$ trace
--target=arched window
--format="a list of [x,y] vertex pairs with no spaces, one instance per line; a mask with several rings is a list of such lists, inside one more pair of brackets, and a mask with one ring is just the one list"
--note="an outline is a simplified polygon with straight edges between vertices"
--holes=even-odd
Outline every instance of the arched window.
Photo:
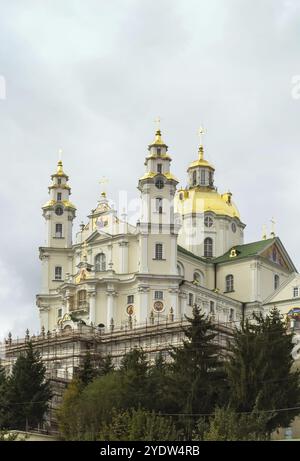
[[196,185],[197,181],[197,172],[195,171],[193,171],[193,185]]
[[81,309],[86,309],[87,305],[87,294],[86,290],[80,290],[78,293],[78,308]]
[[155,259],[162,260],[163,258],[163,245],[161,243],[157,243],[156,245],[155,243]]
[[201,185],[205,185],[205,170],[201,170]]
[[182,276],[183,278],[184,276],[184,267],[182,263],[178,262],[177,265],[177,271],[178,275]]
[[226,276],[225,281],[226,288],[226,292],[230,292],[234,291],[234,278],[232,274],[230,274]]
[[277,274],[275,274],[274,277],[274,290],[278,289],[280,281],[279,275]]
[[106,269],[106,257],[104,253],[99,253],[95,258],[95,271],[98,272],[105,271]]
[[201,276],[199,272],[194,272],[193,277],[193,282],[198,285],[202,284],[201,283]]
[[156,200],[156,212],[161,214],[163,211],[163,199],[161,197],[157,197]]
[[208,237],[204,239],[204,257],[213,257],[213,242],[212,238]]

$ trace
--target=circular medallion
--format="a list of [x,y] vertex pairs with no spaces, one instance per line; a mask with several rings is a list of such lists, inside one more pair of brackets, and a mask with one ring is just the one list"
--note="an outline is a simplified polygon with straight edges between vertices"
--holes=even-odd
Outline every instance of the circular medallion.
[[164,183],[162,179],[157,179],[155,183],[155,185],[158,189],[162,189],[164,187]]
[[63,213],[63,208],[61,206],[57,206],[55,209],[55,211],[56,215],[61,216]]
[[204,219],[204,225],[207,227],[212,227],[213,223],[213,219],[209,216],[206,216]]
[[157,301],[154,303],[153,310],[156,312],[162,312],[164,310],[164,306],[162,302],[161,301]]
[[126,311],[128,315],[133,315],[134,311],[134,307],[133,305],[129,305],[128,307],[127,305]]

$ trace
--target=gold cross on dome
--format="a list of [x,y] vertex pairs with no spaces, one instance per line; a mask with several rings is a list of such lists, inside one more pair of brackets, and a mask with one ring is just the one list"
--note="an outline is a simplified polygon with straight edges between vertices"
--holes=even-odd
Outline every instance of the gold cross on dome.
[[103,176],[100,180],[99,183],[101,186],[101,194],[105,194],[106,196],[105,185],[109,182],[108,178],[107,178]]
[[61,161],[62,161],[62,157],[63,151],[61,148],[59,148],[58,153],[58,160]]
[[204,144],[203,143],[203,135],[205,134],[205,130],[201,125],[199,129],[198,128],[198,133],[197,131],[200,141],[200,145]]
[[270,219],[271,225],[271,234],[275,236],[275,226],[276,222],[273,216],[271,220]]
[[154,121],[154,122],[156,125],[156,131],[159,131],[160,129],[160,124],[161,120],[160,117],[157,117]]

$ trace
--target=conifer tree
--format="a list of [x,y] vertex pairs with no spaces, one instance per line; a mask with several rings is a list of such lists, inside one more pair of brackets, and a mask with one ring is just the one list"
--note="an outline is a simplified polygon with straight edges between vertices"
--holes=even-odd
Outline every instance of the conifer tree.
[[173,398],[173,401],[177,403],[178,412],[192,415],[191,418],[185,416],[185,425],[187,432],[187,437],[191,437],[192,428],[195,421],[194,415],[211,413],[223,395],[225,387],[225,377],[222,365],[221,354],[221,349],[216,340],[217,333],[214,329],[212,324],[205,314],[200,311],[199,307],[195,305],[193,309],[193,318],[186,317],[189,323],[184,329],[186,338],[183,342],[183,345],[172,349],[171,356],[174,362],[171,364],[172,374],[172,380],[169,391]]
[[8,388],[8,382],[6,374],[4,369],[0,362],[0,429],[4,429],[8,425],[7,414],[8,410],[7,406],[8,402],[8,394],[7,396]]
[[[292,419],[299,413],[300,399],[299,371],[292,371],[293,362],[292,351],[294,346],[292,342],[292,334],[288,333],[281,314],[277,309],[273,309],[267,316],[255,315],[253,321],[246,320],[241,329],[235,331],[233,340],[230,345],[230,353],[227,368],[231,399],[231,406],[237,410],[243,412],[261,411],[273,413],[266,425],[266,432],[270,432],[279,426],[288,426]],[[287,411],[288,408],[295,408]]]
[[42,422],[44,415],[47,410],[51,396],[50,383],[45,378],[46,368],[41,360],[39,352],[33,349],[32,343],[28,343],[27,349],[24,355],[19,356],[13,367],[11,375],[8,380],[8,401],[9,427],[13,429],[26,429],[35,427]]
[[126,408],[139,408],[137,407],[149,408],[152,397],[149,392],[149,378],[148,380],[149,365],[147,361],[145,352],[141,349],[136,348],[124,355],[121,363],[120,372],[120,376],[122,383],[123,392],[122,393],[123,407]]

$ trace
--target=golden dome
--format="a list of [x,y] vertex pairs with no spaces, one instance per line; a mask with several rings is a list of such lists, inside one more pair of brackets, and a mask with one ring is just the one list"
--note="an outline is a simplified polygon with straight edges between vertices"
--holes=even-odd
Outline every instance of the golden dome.
[[166,146],[166,145],[162,139],[161,132],[160,130],[157,130],[155,134],[155,138],[153,142],[149,145],[149,147],[158,145],[159,146]]
[[200,166],[209,168],[213,170],[215,170],[213,166],[206,160],[203,158],[204,154],[203,146],[201,145],[199,148],[198,152],[199,158],[198,156],[198,160],[194,161],[189,165],[188,169],[196,167],[200,167]]
[[183,215],[193,213],[201,213],[210,211],[218,215],[224,215],[233,218],[235,217],[240,219],[240,215],[238,210],[234,203],[231,200],[231,193],[220,194],[215,190],[201,187],[201,188],[184,189],[178,190],[178,191],[175,197],[175,210]]

